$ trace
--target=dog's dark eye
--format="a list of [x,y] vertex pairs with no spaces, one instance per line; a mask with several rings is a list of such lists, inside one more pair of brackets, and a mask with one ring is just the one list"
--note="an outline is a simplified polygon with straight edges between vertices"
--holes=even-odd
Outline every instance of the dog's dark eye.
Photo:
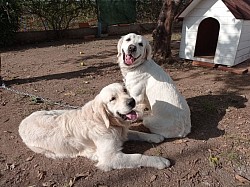
[[112,97],[110,100],[110,102],[115,100],[116,98],[117,97]]
[[131,38],[127,38],[126,41],[131,41]]
[[139,46],[143,46],[143,45],[142,41],[140,44],[139,42]]
[[124,93],[127,93],[128,92],[126,88],[124,88],[123,92],[124,90]]

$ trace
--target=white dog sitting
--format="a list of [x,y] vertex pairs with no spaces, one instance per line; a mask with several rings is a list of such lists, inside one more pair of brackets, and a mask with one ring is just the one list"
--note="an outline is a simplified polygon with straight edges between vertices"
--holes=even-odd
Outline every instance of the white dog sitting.
[[127,138],[158,143],[164,140],[161,135],[150,134],[133,131],[128,131],[130,122],[137,119],[137,114],[133,109],[135,106],[135,100],[129,95],[124,87],[118,83],[114,83],[103,88],[99,94],[91,101],[81,108],[74,110],[64,110],[38,111],[33,113],[22,121],[19,127],[19,133],[24,142],[29,148],[35,152],[44,154],[48,157],[56,158],[84,156],[90,159],[98,162],[97,167],[105,171],[113,169],[138,167],[142,166],[151,167],[162,169],[170,165],[169,160],[161,157],[153,156],[149,156],[138,154],[125,154],[121,152],[123,143]]
[[180,94],[170,76],[158,65],[151,59],[151,47],[148,41],[143,36],[130,33],[120,39],[117,46],[118,52],[118,61],[124,80],[126,87],[129,91],[130,95],[136,100],[137,109],[142,113],[146,104],[152,112],[147,116],[143,116],[143,124],[153,133],[160,134],[166,138],[185,137],[191,130],[190,110],[185,98]]

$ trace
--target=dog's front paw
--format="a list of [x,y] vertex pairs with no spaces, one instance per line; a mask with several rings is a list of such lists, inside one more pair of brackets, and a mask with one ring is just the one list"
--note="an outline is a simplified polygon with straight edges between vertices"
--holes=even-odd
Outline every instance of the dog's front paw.
[[159,157],[160,162],[159,160],[157,167],[159,169],[163,169],[169,167],[171,164],[169,160],[162,157]]
[[163,141],[164,141],[164,137],[162,135],[154,134],[150,134],[150,136],[149,136],[147,141],[151,143],[159,143]]

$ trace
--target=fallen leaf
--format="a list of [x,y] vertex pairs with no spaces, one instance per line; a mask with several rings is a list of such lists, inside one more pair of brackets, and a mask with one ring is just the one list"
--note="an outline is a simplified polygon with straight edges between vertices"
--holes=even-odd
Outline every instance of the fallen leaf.
[[193,163],[194,165],[201,159],[198,158],[194,160]]
[[7,119],[2,122],[4,123],[10,120],[8,117]]
[[88,172],[84,173],[80,173],[76,174],[74,178],[73,179],[69,179],[71,180],[67,183],[69,184],[65,184],[65,187],[73,187],[76,181],[79,180],[79,179],[84,177],[85,178],[89,176],[90,174],[89,170]]
[[74,178],[75,181],[79,180],[81,178],[85,178],[89,176],[90,176],[90,172],[88,171],[89,172],[81,173],[76,174],[76,176]]
[[72,180],[71,178],[67,187],[72,187],[74,184],[75,180],[74,179]]
[[30,161],[33,160],[34,156],[32,155],[33,156],[29,156],[26,160],[26,161]]
[[38,175],[37,176],[39,179],[40,180],[44,178],[46,174],[46,171],[44,171],[38,170]]
[[235,177],[239,182],[244,183],[250,183],[250,179],[249,181],[248,179],[237,174],[236,173]]
[[150,182],[152,182],[156,180],[157,176],[158,175],[152,175],[150,179]]
[[163,173],[168,180],[170,177],[166,172]]
[[13,133],[10,131],[2,131],[5,133]]

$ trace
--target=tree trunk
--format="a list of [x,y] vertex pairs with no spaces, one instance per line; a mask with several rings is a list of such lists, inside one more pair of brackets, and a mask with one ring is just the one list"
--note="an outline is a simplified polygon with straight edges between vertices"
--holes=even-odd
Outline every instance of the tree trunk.
[[0,85],[1,87],[3,83],[1,73],[1,54],[0,56]]
[[172,27],[174,19],[175,7],[177,1],[171,0],[165,0],[163,3],[160,14],[158,20],[157,27],[154,29],[153,34],[153,58],[160,63],[166,63],[167,59],[171,60],[171,43]]

